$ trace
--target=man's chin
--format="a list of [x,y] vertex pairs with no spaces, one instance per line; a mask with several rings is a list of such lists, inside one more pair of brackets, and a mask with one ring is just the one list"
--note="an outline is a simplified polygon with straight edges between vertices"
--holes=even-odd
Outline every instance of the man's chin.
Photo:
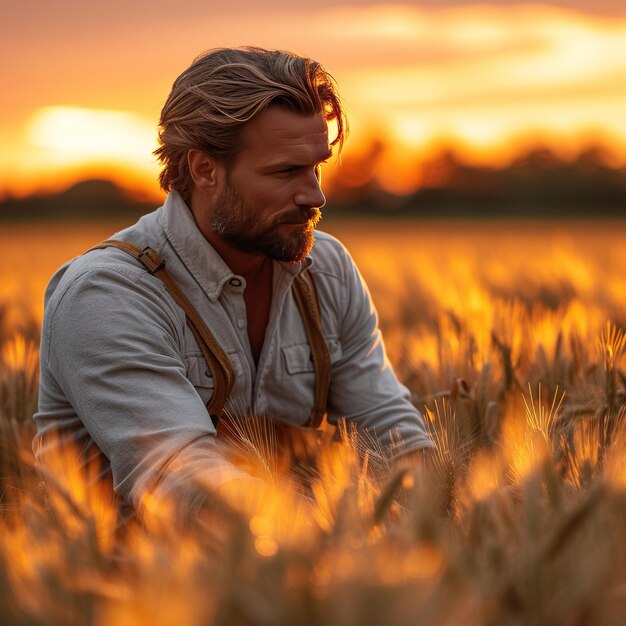
[[308,229],[302,233],[299,233],[296,241],[285,242],[281,248],[271,257],[275,260],[294,264],[302,262],[310,253],[315,241],[313,229]]
[[315,241],[314,230],[311,226],[304,229],[295,229],[278,237],[275,229],[272,234],[268,233],[263,237],[243,237],[229,233],[222,233],[221,239],[242,252],[263,256],[276,261],[291,263],[298,263],[304,260],[310,252]]

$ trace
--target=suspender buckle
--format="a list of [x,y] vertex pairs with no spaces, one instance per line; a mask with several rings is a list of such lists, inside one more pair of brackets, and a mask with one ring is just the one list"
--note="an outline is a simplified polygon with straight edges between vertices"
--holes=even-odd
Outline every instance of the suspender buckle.
[[154,274],[165,267],[165,260],[150,247],[145,247],[137,257],[140,262],[145,266],[149,273]]

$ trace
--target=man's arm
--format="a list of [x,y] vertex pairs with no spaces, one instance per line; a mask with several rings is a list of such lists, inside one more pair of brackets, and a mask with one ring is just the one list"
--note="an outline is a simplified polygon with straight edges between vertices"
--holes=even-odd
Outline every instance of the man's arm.
[[[399,382],[387,357],[378,322],[377,314],[368,289],[356,266],[346,251],[342,249],[344,304],[340,341],[342,348],[342,356],[339,362],[333,367],[329,400],[331,411],[337,417],[342,416],[374,435],[382,447],[392,454],[405,454],[412,451],[434,446],[427,432],[423,418],[410,401],[409,391]],[[399,435],[402,447],[395,446]]]
[[158,279],[127,263],[113,267],[92,268],[76,275],[60,294],[55,294],[47,309],[42,344],[42,387],[41,417],[55,397],[65,397],[98,447],[110,462],[115,491],[137,508],[146,489],[177,497],[184,493],[189,497],[203,497],[194,487],[197,481],[215,485],[245,475],[224,461],[215,437],[215,430],[205,407],[191,382],[187,379],[184,357],[184,314],[173,302]]

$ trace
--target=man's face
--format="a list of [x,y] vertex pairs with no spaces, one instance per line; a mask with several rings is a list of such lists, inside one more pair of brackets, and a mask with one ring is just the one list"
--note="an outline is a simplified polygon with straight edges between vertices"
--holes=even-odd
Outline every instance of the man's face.
[[314,242],[314,229],[321,216],[320,208],[324,205],[325,199],[320,186],[320,166],[331,156],[326,122],[321,114],[305,116],[277,107],[270,107],[247,124],[243,131],[241,149],[227,173],[225,188],[214,208],[211,222],[212,230],[223,240],[239,250],[281,261],[299,262],[309,253]]

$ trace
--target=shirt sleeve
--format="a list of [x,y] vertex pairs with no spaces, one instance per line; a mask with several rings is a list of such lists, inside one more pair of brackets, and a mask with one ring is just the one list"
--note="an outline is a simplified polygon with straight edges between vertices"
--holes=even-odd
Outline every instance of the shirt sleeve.
[[398,455],[422,448],[434,447],[425,425],[423,417],[410,401],[410,394],[407,388],[399,382],[387,356],[381,332],[378,326],[378,316],[366,284],[348,253],[343,249],[343,271],[342,318],[340,326],[342,353],[341,359],[333,366],[329,394],[329,407],[331,416],[344,418],[356,424],[359,430],[367,430],[390,455]]
[[138,507],[146,490],[169,494],[191,493],[196,482],[219,484],[227,479],[240,478],[245,475],[225,461],[215,437],[215,430],[204,404],[186,375],[183,347],[184,313],[175,305],[160,281],[144,272],[121,268],[92,268],[74,279],[58,298],[44,327],[48,325],[47,367],[92,439],[110,462],[114,488],[126,501]]

